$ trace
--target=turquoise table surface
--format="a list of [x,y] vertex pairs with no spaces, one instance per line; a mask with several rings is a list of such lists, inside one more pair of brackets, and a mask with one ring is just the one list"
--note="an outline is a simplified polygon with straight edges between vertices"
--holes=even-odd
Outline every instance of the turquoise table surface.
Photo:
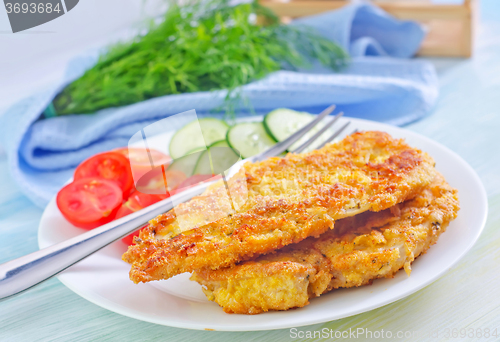
[[[193,331],[156,325],[128,318],[103,309],[79,297],[54,278],[29,291],[0,303],[0,341],[87,341],[98,340],[131,341],[155,340],[164,341],[262,341],[321,340],[300,338],[298,332],[317,331],[326,328],[336,331],[351,331],[360,328],[372,331],[432,332],[431,341],[454,340],[500,340],[500,0],[484,1],[481,21],[478,30],[474,57],[468,60],[456,59],[432,59],[437,68],[441,84],[441,96],[430,116],[405,128],[432,138],[461,155],[477,172],[485,185],[489,200],[489,215],[485,230],[477,243],[458,264],[432,284],[410,296],[376,310],[332,322],[299,328],[291,333],[289,329],[257,332],[231,332]],[[37,230],[42,211],[29,202],[9,176],[5,155],[0,157],[0,263],[37,250]],[[419,336],[408,336],[403,340],[420,341]],[[461,328],[471,337],[460,338]],[[498,335],[494,337],[495,328]]]

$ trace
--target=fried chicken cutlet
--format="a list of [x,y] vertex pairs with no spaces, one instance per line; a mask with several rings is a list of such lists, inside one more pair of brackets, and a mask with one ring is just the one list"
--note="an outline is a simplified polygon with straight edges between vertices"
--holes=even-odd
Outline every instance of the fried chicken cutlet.
[[[276,157],[255,163],[246,163],[237,175],[228,180],[228,185],[233,201],[221,206],[221,195],[226,191],[222,182],[213,186],[203,194],[152,220],[148,228],[141,231],[140,236],[123,256],[123,260],[131,264],[130,278],[136,283],[169,278],[178,274],[204,268],[216,269],[229,266],[301,241],[310,236],[318,236],[333,227],[336,220],[369,211],[379,211],[389,208],[414,196],[430,183],[435,176],[434,161],[430,156],[383,132],[363,132],[351,135],[338,142],[308,153],[298,154],[289,154],[282,158]],[[187,214],[189,225],[180,227],[178,214],[183,212]]]
[[207,298],[218,303],[227,313],[256,314],[272,310],[284,310],[307,305],[310,299],[335,289],[353,287],[369,284],[375,279],[384,277],[391,278],[403,267],[409,276],[412,261],[428,249],[446,229],[450,221],[454,219],[459,209],[457,191],[449,186],[440,174],[431,184],[413,199],[377,213],[369,212],[337,221],[334,229],[323,234],[318,238],[309,238],[298,244],[288,246],[274,253],[227,268],[216,270],[205,269],[194,272],[191,279],[203,285]]

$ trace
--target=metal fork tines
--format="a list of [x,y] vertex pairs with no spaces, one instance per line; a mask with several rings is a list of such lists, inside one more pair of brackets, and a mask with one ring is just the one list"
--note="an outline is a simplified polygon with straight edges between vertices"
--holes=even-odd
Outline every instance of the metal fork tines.
[[[335,132],[328,138],[318,146],[316,148],[318,149],[329,143],[335,139],[337,137],[348,127],[351,122],[349,121],[348,121],[339,129]],[[352,134],[356,132],[357,130],[354,132],[350,134]]]
[[293,144],[301,138],[306,134],[322,120],[331,113],[335,109],[335,105],[331,105],[320,113],[316,118],[286,139],[276,144],[267,150],[260,153],[252,157],[245,159],[248,161],[260,161],[266,159],[270,157],[277,156],[284,152]]
[[[265,151],[255,156],[246,159],[245,161],[255,162],[263,160],[270,157],[277,156],[286,151],[295,143],[314,128],[316,126],[335,109],[335,105],[331,105],[320,113],[316,118],[286,139],[282,141]],[[341,112],[335,116],[332,120],[323,127],[316,133],[299,147],[292,152],[294,153],[300,153],[314,142],[344,114]],[[350,123],[349,121],[338,130],[318,147],[319,148],[336,138]]]
[[[325,125],[317,132],[310,138],[294,150],[293,149],[293,153],[300,153],[302,152],[319,138],[323,133],[337,122],[344,113],[342,112],[341,112],[335,116],[330,122]],[[338,135],[341,131],[339,132],[334,132]],[[331,139],[333,140],[334,139],[330,137],[327,139]]]

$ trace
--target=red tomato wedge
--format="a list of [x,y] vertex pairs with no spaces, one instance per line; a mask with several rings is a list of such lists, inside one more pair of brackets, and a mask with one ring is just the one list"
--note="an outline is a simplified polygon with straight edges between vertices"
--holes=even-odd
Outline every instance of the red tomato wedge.
[[126,236],[123,238],[122,239],[123,242],[128,245],[133,245],[134,239],[134,237],[139,236],[140,229],[131,234]]
[[170,197],[167,195],[160,195],[144,194],[137,191],[131,195],[129,199],[134,202],[137,206],[141,208],[141,209],[147,207],[164,199]]
[[191,176],[190,176],[177,186],[175,190],[178,192],[186,188],[199,184],[208,180],[215,177],[216,176],[210,175],[204,175],[199,174]]
[[142,208],[136,209],[127,199],[127,202],[123,203],[120,207],[116,214],[115,219],[119,219],[120,218],[128,215],[136,211],[141,209]]
[[[167,195],[158,195],[142,193],[138,191],[134,191],[129,197],[127,201],[121,206],[116,215],[116,219],[121,218],[157,202],[168,197]],[[190,177],[189,177],[177,185],[176,189],[169,191],[172,195],[210,179],[217,179],[210,175],[195,175]],[[139,235],[139,229],[137,231],[123,238],[122,241],[128,245],[132,245],[134,237]],[[171,174],[171,178],[174,179],[173,175],[177,175],[177,181],[184,178],[180,174],[176,174],[177,172]],[[162,180],[161,185],[156,187],[158,188],[164,187]],[[217,178],[221,178],[220,174]],[[150,182],[149,184],[154,184]]]
[[175,188],[186,179],[186,175],[182,172],[177,170],[167,170],[163,167],[156,167],[143,176],[136,184],[136,189],[140,192],[146,194],[165,194]]
[[120,218],[132,213],[149,206],[155,203],[168,197],[167,195],[160,195],[144,194],[135,190],[129,197],[126,202],[122,204],[116,215],[115,219]]
[[141,228],[133,233],[123,238],[122,239],[123,242],[128,245],[132,245],[134,241],[134,237],[139,235],[140,230],[145,228],[149,225],[147,224]]
[[122,191],[124,198],[127,198],[133,188],[134,184],[130,166],[127,158],[122,154],[115,152],[104,152],[106,153],[101,153],[89,158],[80,164],[75,170],[74,179],[77,180],[84,178],[92,177],[96,178],[97,177],[116,182]]
[[151,160],[155,166],[163,165],[166,167],[172,161],[171,157],[157,150],[153,149],[148,150],[143,148],[129,148],[126,147],[117,149],[113,151],[122,154],[129,159],[130,164],[135,183],[137,183],[141,177],[152,169]]
[[174,190],[170,191],[170,195],[174,195],[187,189],[209,180],[214,180],[222,178],[221,175],[214,176],[212,175],[204,175],[198,174],[196,175],[190,176],[177,186]]
[[[122,204],[116,215],[115,219],[121,218],[155,203],[159,201],[168,197],[167,195],[157,195],[145,194],[135,191],[130,196],[126,202]],[[134,236],[138,236],[139,230],[123,238],[121,240],[131,246]]]
[[123,200],[122,192],[119,186],[115,182],[100,178],[90,177],[78,179],[67,185],[59,191],[56,199],[57,205],[62,214],[69,222],[78,227],[88,229],[92,229],[112,221],[120,207]]

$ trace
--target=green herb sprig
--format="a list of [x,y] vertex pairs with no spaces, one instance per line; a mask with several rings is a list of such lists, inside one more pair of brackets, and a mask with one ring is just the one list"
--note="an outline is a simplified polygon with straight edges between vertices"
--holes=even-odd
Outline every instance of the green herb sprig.
[[[101,57],[96,65],[62,91],[53,102],[57,115],[84,113],[92,113],[101,109],[127,105],[164,95],[223,89],[229,89],[227,100],[235,89],[285,67],[297,68],[307,66],[311,60],[316,59],[335,70],[345,64],[348,56],[339,46],[312,31],[281,24],[270,11],[254,2],[235,6],[228,5],[227,0],[187,6],[171,5],[163,21],[149,30],[147,34],[138,37],[131,42],[113,46]],[[269,24],[262,26],[255,23],[256,16],[263,18]]]

